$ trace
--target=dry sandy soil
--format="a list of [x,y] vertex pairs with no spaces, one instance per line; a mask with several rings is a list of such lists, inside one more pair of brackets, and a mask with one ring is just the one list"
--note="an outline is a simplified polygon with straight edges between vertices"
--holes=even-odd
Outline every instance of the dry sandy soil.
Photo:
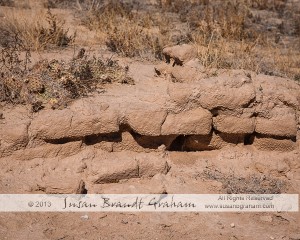
[[[113,57],[125,70],[130,82],[113,82],[99,86],[96,90],[63,105],[58,101],[44,97],[43,109],[35,109],[32,104],[20,104],[4,101],[0,104],[0,193],[50,193],[54,194],[71,193],[196,193],[300,193],[300,82],[281,76],[269,76],[249,70],[206,68],[199,59],[197,47],[192,43],[163,48],[163,60],[152,61],[139,58],[130,58],[114,54],[103,45],[96,45],[94,37],[98,33],[76,24],[78,20],[70,9],[54,9],[53,13],[63,16],[71,32],[77,30],[79,36],[75,45],[59,49],[32,52],[32,65],[43,59],[73,61],[75,55],[83,46],[90,55],[105,58]],[[271,239],[300,240],[300,214],[282,212],[270,213],[120,213],[0,213],[0,239],[148,239]],[[31,79],[24,82],[29,86]],[[3,11],[9,7],[0,7]]]

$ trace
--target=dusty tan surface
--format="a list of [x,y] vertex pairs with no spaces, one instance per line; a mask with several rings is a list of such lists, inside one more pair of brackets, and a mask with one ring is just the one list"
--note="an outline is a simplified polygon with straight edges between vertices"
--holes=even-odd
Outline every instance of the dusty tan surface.
[[[71,213],[66,214],[24,214],[20,215],[10,214],[5,214],[1,215],[1,231],[2,239],[177,239],[181,238],[190,239],[293,239],[299,239],[299,235],[292,232],[299,232],[296,215],[273,214],[269,215],[263,214],[215,214],[211,213],[189,214],[161,214],[157,213],[137,214],[124,214],[120,213],[102,214],[88,214],[89,218],[86,220],[80,217],[84,214]],[[235,227],[231,228],[230,223],[235,223]]]

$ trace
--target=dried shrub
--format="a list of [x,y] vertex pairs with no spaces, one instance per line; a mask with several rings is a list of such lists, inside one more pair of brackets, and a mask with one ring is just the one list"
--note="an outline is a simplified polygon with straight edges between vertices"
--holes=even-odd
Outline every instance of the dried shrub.
[[224,192],[228,194],[278,194],[282,193],[287,186],[283,180],[277,179],[271,177],[255,175],[250,175],[246,177],[242,177],[231,174],[225,174],[215,169],[208,169],[210,168],[204,170],[201,176],[206,179],[215,180],[221,182]]
[[88,11],[99,8],[100,5],[105,1],[101,0],[47,0],[46,2],[45,0],[44,6],[47,8],[61,8],[76,9],[81,11],[84,10],[88,10]]
[[71,8],[75,6],[74,1],[70,0],[47,0],[44,4],[45,7],[48,8]]
[[[110,59],[104,59],[86,56],[83,48],[78,55],[68,62],[53,60],[44,60],[37,63],[30,69],[25,68],[20,71],[16,71],[14,67],[15,63],[23,63],[19,58],[18,48],[10,57],[14,59],[11,68],[5,68],[6,62],[2,60],[0,63],[1,70],[0,81],[1,101],[13,103],[28,103],[32,105],[33,111],[38,111],[48,104],[53,108],[64,107],[73,99],[86,96],[97,89],[101,89],[103,84],[110,83],[134,84],[134,81],[127,75],[128,69],[119,66],[117,62]],[[5,59],[7,50],[2,52],[2,59]]]
[[45,48],[46,46],[50,44],[61,47],[70,45],[70,44],[74,42],[75,38],[75,35],[69,35],[68,32],[69,30],[64,28],[64,22],[57,19],[56,15],[52,14],[49,8],[47,12],[46,18],[48,25],[47,27],[41,26],[41,28],[36,30],[38,31],[37,38],[41,48]]
[[283,11],[284,8],[287,2],[287,0],[253,0],[249,1],[251,7],[261,10],[268,10],[279,11]]
[[135,11],[133,5],[123,3],[119,1],[110,1],[109,3],[101,6],[88,13],[88,14],[84,19],[84,24],[88,26],[91,29],[95,29],[99,32],[98,36],[103,39],[107,46],[111,51],[116,52],[128,57],[133,57],[137,56],[142,57],[152,57],[150,55],[160,58],[162,57],[161,52],[166,39],[160,31],[158,26],[161,24],[157,23],[158,20],[152,14],[143,12]]
[[13,35],[15,36],[10,36],[11,38],[4,48],[1,48],[0,57],[0,101],[4,101],[16,103],[22,103],[21,97],[21,93],[22,83],[18,78],[23,76],[27,74],[28,70],[28,66],[30,62],[30,51],[23,43],[18,34]]
[[34,50],[39,50],[47,48],[54,46],[59,47],[64,47],[69,45],[73,43],[75,39],[75,34],[71,35],[68,33],[68,29],[65,28],[65,23],[61,21],[48,9],[47,13],[41,12],[38,13],[33,11],[32,12],[30,17],[20,10],[17,12],[8,12],[4,20],[0,24],[0,33],[2,33],[2,37],[0,39],[0,44],[5,47],[11,40],[12,36],[18,35],[23,45],[26,45],[28,49],[29,47]]
[[8,6],[13,7],[14,5],[14,1],[12,0],[0,0],[0,6]]

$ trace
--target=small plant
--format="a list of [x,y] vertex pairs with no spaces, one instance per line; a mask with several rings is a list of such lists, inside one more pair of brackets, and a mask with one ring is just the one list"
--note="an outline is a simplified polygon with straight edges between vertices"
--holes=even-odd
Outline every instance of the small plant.
[[237,176],[233,174],[225,174],[221,172],[216,169],[207,168],[199,175],[206,179],[214,180],[218,181],[222,183],[223,190],[228,194],[280,194],[286,188],[286,183],[282,180],[269,177],[265,176],[251,175],[244,177]]
[[300,83],[300,74],[296,74],[294,77],[294,80]]
[[75,34],[73,35],[68,35],[68,29],[64,29],[64,23],[63,21],[59,21],[55,15],[51,13],[50,9],[48,9],[47,13],[46,18],[48,25],[47,27],[43,27],[43,25],[40,29],[36,29],[38,33],[37,37],[41,48],[45,48],[47,45],[51,44],[62,47],[67,46],[74,42],[75,38]]
[[[0,69],[3,75],[4,74],[25,74],[28,69],[28,65],[30,62],[30,49],[26,48],[26,47],[23,43],[18,34],[13,35],[15,36],[11,36],[11,38],[4,48],[1,48],[1,57],[0,61],[1,61]],[[20,56],[22,52],[25,52],[25,56],[23,60]]]

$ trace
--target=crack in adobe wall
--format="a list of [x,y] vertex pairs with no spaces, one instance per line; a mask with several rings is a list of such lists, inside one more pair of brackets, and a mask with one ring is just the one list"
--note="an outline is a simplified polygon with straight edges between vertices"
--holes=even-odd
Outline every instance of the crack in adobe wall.
[[122,138],[121,131],[112,133],[104,134],[98,134],[85,136],[83,140],[84,143],[89,146],[90,145],[94,145],[101,142],[105,141],[106,142],[113,142],[115,143],[122,142]]
[[66,138],[52,139],[44,139],[44,143],[45,142],[50,144],[61,145],[72,142],[83,141],[84,137],[64,137]]
[[[206,151],[218,149],[222,149],[223,145],[230,144],[236,145],[239,144],[248,145],[252,145],[254,137],[258,135],[259,137],[272,138],[277,140],[286,139],[291,139],[296,142],[296,138],[286,138],[273,136],[259,135],[255,133],[242,135],[243,134],[226,134],[215,131],[208,135],[173,135],[147,136],[141,135],[131,130],[128,131],[121,131],[114,133],[94,135],[89,135],[84,137],[74,138],[65,138],[57,139],[45,140],[46,143],[57,145],[61,145],[66,144],[72,142],[82,141],[86,146],[92,146],[102,142],[119,143],[123,143],[122,134],[124,132],[129,132],[137,144],[144,149],[156,150],[163,145],[166,148],[163,150],[172,151],[184,152],[193,151]],[[218,140],[223,142],[221,143],[214,143]],[[191,143],[194,141],[195,144]]]

